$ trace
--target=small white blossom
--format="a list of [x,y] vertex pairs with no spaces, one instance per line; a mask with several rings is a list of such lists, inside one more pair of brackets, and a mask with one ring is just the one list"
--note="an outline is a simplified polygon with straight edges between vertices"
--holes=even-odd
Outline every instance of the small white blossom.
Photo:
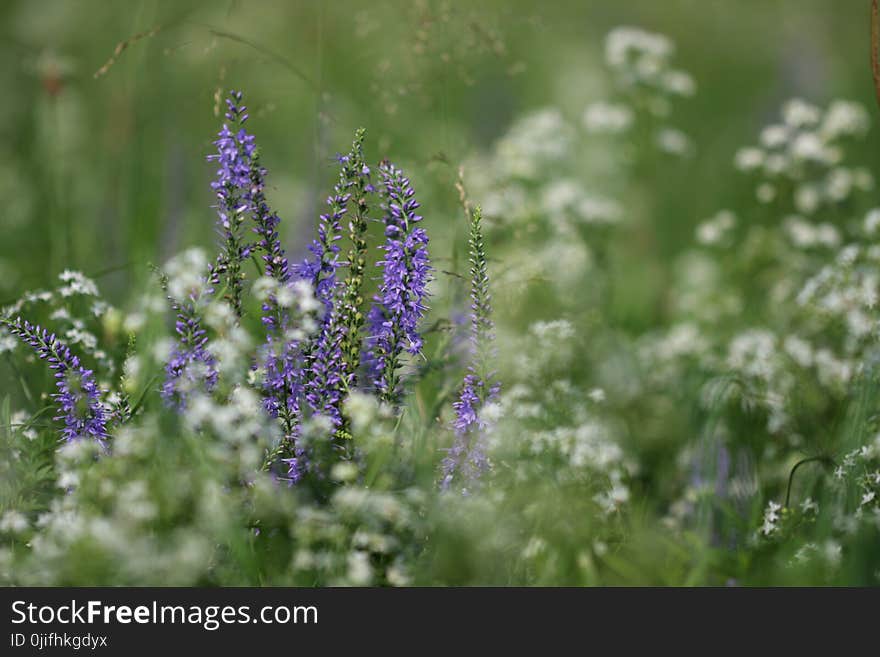
[[630,128],[634,119],[633,111],[627,106],[617,103],[600,102],[591,103],[585,110],[583,116],[583,123],[588,132],[593,133],[616,134],[624,132]]

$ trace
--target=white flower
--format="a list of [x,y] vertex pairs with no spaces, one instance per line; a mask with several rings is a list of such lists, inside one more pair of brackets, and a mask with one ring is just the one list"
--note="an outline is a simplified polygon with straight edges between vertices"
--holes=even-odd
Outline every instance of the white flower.
[[842,549],[839,543],[829,540],[824,543],[822,551],[823,556],[828,563],[833,566],[837,566],[839,564],[842,557]]
[[198,298],[205,289],[205,276],[208,264],[207,258],[203,250],[198,248],[192,248],[184,251],[174,257],[165,264],[164,272],[168,279],[168,292],[171,297],[179,301],[187,300],[191,297]]
[[264,302],[268,300],[270,296],[277,289],[277,282],[274,278],[267,276],[262,276],[253,283],[252,292],[257,300]]
[[5,512],[0,518],[0,532],[6,532],[15,534],[19,534],[25,531],[29,528],[29,523],[27,517],[23,514],[13,509]]
[[790,216],[785,221],[784,225],[786,232],[794,245],[800,248],[810,248],[818,246],[832,248],[839,246],[841,239],[837,229],[829,224],[813,225],[796,216]]
[[812,185],[801,185],[796,189],[794,197],[794,203],[797,210],[805,214],[813,214],[819,207],[821,200],[820,192]]
[[815,501],[808,497],[803,501],[801,505],[801,509],[803,513],[810,513],[817,514],[819,509],[818,505]]
[[594,499],[606,514],[610,514],[617,510],[627,502],[631,496],[628,488],[619,482],[614,482],[609,490],[595,496]]
[[81,272],[77,271],[65,270],[59,276],[60,280],[66,284],[58,289],[62,297],[67,297],[75,295],[98,296],[98,290],[95,283]]
[[348,396],[344,402],[345,412],[351,420],[354,428],[358,431],[362,431],[368,429],[378,414],[378,405],[374,396],[359,391],[353,390]]
[[683,71],[677,70],[666,71],[662,78],[661,84],[671,94],[683,96],[693,96],[696,92],[696,84],[691,75]]
[[764,147],[770,149],[774,149],[784,145],[788,142],[790,131],[785,125],[771,125],[764,128],[760,133],[759,140]]
[[576,212],[583,221],[588,224],[614,224],[619,220],[622,213],[622,209],[618,203],[612,200],[603,198],[596,196],[584,196],[576,206]]
[[776,197],[776,188],[772,185],[768,183],[761,183],[756,189],[756,197],[759,202],[766,204],[771,203]]
[[166,337],[157,340],[152,349],[152,356],[157,363],[166,363],[170,357],[174,349],[176,344],[172,338]]
[[575,180],[567,178],[552,181],[545,186],[542,193],[542,206],[545,212],[550,216],[551,220],[558,219],[559,215],[565,212],[574,206],[583,198],[584,194],[582,186]]
[[796,128],[805,128],[815,126],[819,121],[821,117],[821,110],[817,107],[799,98],[795,98],[788,101],[783,105],[782,112],[784,122],[789,126]]
[[4,330],[0,334],[0,354],[14,351],[18,345],[18,340],[13,336],[9,334]]
[[847,385],[850,381],[852,377],[854,369],[851,363],[838,358],[828,349],[823,349],[816,350],[815,357],[815,364],[819,380],[824,385],[842,387]]
[[356,464],[350,461],[346,461],[344,462],[340,462],[334,465],[331,471],[331,478],[337,481],[344,482],[350,482],[356,480],[358,473],[358,468]]
[[763,150],[753,147],[749,147],[738,150],[735,156],[735,167],[740,170],[747,172],[759,169],[765,163],[765,155]]
[[534,559],[544,553],[548,547],[546,540],[538,536],[531,536],[522,552],[523,559]]
[[729,233],[736,226],[736,217],[730,210],[721,210],[717,214],[703,222],[697,228],[697,241],[706,246],[719,244]]
[[79,475],[76,473],[71,471],[67,471],[60,474],[57,481],[57,487],[64,489],[70,489],[76,487],[79,483]]
[[536,337],[539,342],[544,346],[548,346],[548,344],[557,344],[561,342],[565,342],[573,338],[576,334],[574,327],[568,320],[560,319],[559,320],[534,322],[529,328],[529,332]]
[[772,176],[777,176],[786,172],[792,163],[789,157],[782,153],[771,153],[766,156],[764,167],[766,173]]
[[774,377],[778,366],[776,358],[777,346],[777,337],[769,331],[761,329],[752,329],[738,335],[731,341],[728,350],[727,363],[730,368],[739,371],[748,376],[768,381]]
[[607,64],[613,68],[621,68],[630,65],[635,58],[647,63],[642,64],[643,70],[651,67],[650,62],[660,63],[666,60],[674,51],[673,43],[666,37],[662,35],[648,32],[639,28],[626,26],[622,26],[613,29],[608,33],[605,43],[605,57]]
[[315,313],[323,307],[322,303],[315,297],[313,287],[310,282],[303,279],[299,279],[291,283],[290,287],[296,297],[299,311],[304,314],[308,314]]
[[657,145],[663,151],[675,155],[681,156],[691,154],[693,147],[690,138],[679,130],[671,128],[664,128],[657,132],[656,139]]
[[591,104],[585,109],[582,120],[587,131],[593,133],[617,134],[624,132],[630,128],[634,119],[634,114],[627,105],[599,101]]
[[367,553],[358,551],[359,552],[353,552],[348,555],[348,581],[355,586],[365,586],[371,582],[373,578],[373,568],[370,564],[370,558]]
[[829,174],[825,186],[825,192],[830,199],[835,202],[840,202],[846,200],[850,195],[855,185],[855,179],[853,173],[849,170],[842,167],[834,168]]
[[89,351],[94,350],[97,346],[97,337],[87,331],[74,328],[66,331],[65,336],[69,344],[79,344]]
[[806,368],[811,366],[813,362],[813,351],[811,345],[806,341],[794,335],[789,335],[784,339],[783,347],[786,353],[800,366]]
[[868,236],[875,236],[880,228],[880,208],[872,208],[867,214],[864,220],[864,230]]
[[797,159],[822,163],[830,163],[831,159],[830,154],[825,144],[817,133],[805,132],[798,135],[792,144],[791,149],[792,155]]
[[221,300],[209,304],[204,313],[205,322],[219,333],[224,333],[232,328],[236,321],[235,313],[230,304]]
[[761,530],[764,535],[768,536],[774,533],[778,530],[777,524],[780,518],[779,511],[781,511],[782,507],[781,505],[771,500],[769,502],[764,514],[763,524]]
[[138,333],[143,329],[146,323],[146,315],[142,312],[133,312],[124,316],[122,327],[126,333]]
[[570,151],[572,143],[572,129],[557,108],[545,108],[519,119],[505,136],[500,139],[496,145],[495,163],[499,170],[505,177],[535,179],[547,165],[564,160]]
[[489,402],[484,405],[480,411],[480,416],[489,426],[496,424],[503,416],[503,409],[502,405],[496,402]]
[[862,136],[868,130],[869,122],[868,114],[864,107],[859,103],[843,100],[834,100],[826,112],[820,131],[824,138],[830,140],[845,136]]

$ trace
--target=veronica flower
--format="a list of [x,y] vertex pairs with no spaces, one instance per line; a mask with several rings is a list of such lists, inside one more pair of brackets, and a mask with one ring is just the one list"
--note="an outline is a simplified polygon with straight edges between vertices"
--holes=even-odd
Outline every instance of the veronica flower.
[[347,196],[337,194],[327,199],[331,211],[321,216],[318,228],[318,239],[314,241],[310,248],[315,258],[302,264],[300,270],[314,286],[316,297],[324,306],[324,314],[317,334],[311,343],[306,347],[304,376],[305,395],[310,407],[316,412],[326,414],[336,425],[341,423],[341,417],[338,413],[338,402],[341,397],[342,369],[341,334],[334,304],[338,283],[336,273],[339,247],[334,243],[342,238],[340,221],[346,210]]
[[18,317],[14,320],[2,319],[0,321],[10,333],[29,345],[35,350],[39,358],[48,362],[50,367],[55,373],[57,392],[52,395],[58,405],[59,415],[53,419],[64,421],[63,437],[69,441],[81,438],[90,437],[102,444],[107,435],[107,415],[101,399],[102,394],[95,381],[93,371],[82,366],[78,357],[72,354],[70,349],[45,329],[27,322]]
[[203,293],[207,293],[205,280],[199,272],[203,271],[204,257],[199,250],[194,249],[185,252],[171,260],[166,267],[172,273],[171,277],[165,273],[160,274],[160,284],[166,292],[170,305],[176,314],[175,331],[178,336],[178,341],[165,367],[166,377],[161,389],[162,398],[170,405],[181,409],[185,406],[188,393],[195,389],[212,390],[217,383],[218,373],[216,360],[208,348],[208,336],[198,309]]
[[452,404],[455,411],[454,430],[455,435],[453,443],[441,465],[441,489],[447,490],[457,476],[463,480],[465,489],[474,483],[489,466],[485,450],[485,434],[489,427],[481,413],[485,406],[496,399],[500,390],[500,384],[494,381],[494,373],[490,368],[494,359],[492,309],[486,258],[481,226],[482,212],[478,206],[471,215],[469,238],[471,289],[471,360],[457,400]]
[[368,362],[373,384],[381,399],[396,404],[399,397],[397,373],[402,352],[420,353],[422,341],[418,328],[426,309],[425,302],[430,270],[427,233],[416,225],[423,219],[416,212],[420,205],[414,197],[414,191],[408,178],[392,164],[386,161],[380,165],[381,193],[385,200],[385,258],[378,263],[383,269],[383,278],[369,314],[370,330]]
[[[337,434],[344,432],[344,419],[340,409],[345,391],[353,381],[353,373],[346,364],[345,351],[348,331],[357,324],[349,317],[359,294],[360,282],[352,280],[345,285],[337,280],[336,269],[340,267],[338,242],[342,236],[342,218],[346,214],[355,189],[359,198],[354,223],[366,222],[361,185],[369,171],[362,163],[361,146],[364,132],[359,131],[351,153],[337,158],[342,168],[333,194],[326,200],[330,210],[319,218],[318,237],[309,248],[313,256],[298,267],[298,273],[312,283],[317,299],[323,303],[325,311],[320,328],[314,340],[306,347],[304,375],[305,397],[313,412],[326,416],[330,420]],[[364,256],[357,254],[365,248],[355,242],[354,251],[358,260]],[[355,239],[362,239],[363,230],[352,227]],[[357,261],[356,266],[362,271],[364,265]]]
[[243,288],[243,274],[240,264],[250,256],[251,246],[244,241],[243,226],[249,207],[245,194],[250,187],[250,179],[255,148],[254,137],[246,132],[243,126],[248,119],[247,108],[241,104],[242,92],[232,92],[226,100],[227,110],[225,116],[229,123],[224,123],[215,142],[217,153],[208,156],[208,160],[218,162],[218,167],[215,180],[210,184],[218,199],[217,212],[218,216],[217,225],[223,241],[222,248],[209,277],[213,285],[225,284],[227,298],[238,316],[242,314],[241,303]]
[[299,372],[297,361],[300,346],[297,341],[288,340],[286,335],[291,319],[286,304],[279,301],[279,294],[291,283],[291,268],[280,240],[278,229],[280,218],[269,207],[264,194],[266,170],[260,165],[258,154],[253,153],[250,162],[249,183],[241,198],[247,205],[255,225],[253,230],[259,237],[258,247],[262,252],[265,276],[275,283],[275,288],[269,292],[262,306],[262,321],[266,329],[266,344],[262,353],[264,405],[270,416],[281,419],[284,435],[279,445],[267,458],[267,465],[278,459],[288,464],[288,481],[295,482],[301,478],[305,465],[303,455],[285,459],[280,457],[295,454],[296,429],[299,413],[298,393],[299,389]]
[[366,235],[368,227],[369,204],[366,197],[375,190],[370,181],[370,170],[364,161],[363,146],[365,132],[362,127],[356,133],[350,154],[338,158],[341,165],[340,182],[345,184],[351,196],[350,203],[353,209],[349,224],[349,234],[351,245],[347,259],[348,271],[341,291],[340,310],[340,323],[345,327],[341,346],[345,368],[344,376],[350,388],[356,385],[356,374],[360,363],[361,343],[360,333],[365,319],[360,308],[363,302],[362,293],[367,251]]
[[194,303],[190,302],[179,304],[172,302],[177,312],[175,330],[179,337],[179,341],[165,367],[166,377],[161,390],[162,397],[170,404],[182,408],[191,389],[198,387],[204,382],[206,389],[210,390],[215,386],[218,376],[215,360],[206,347],[208,342],[206,330],[201,326],[201,318],[195,310]]
[[[299,395],[301,391],[301,383],[300,346],[298,342],[285,339],[282,326],[282,332],[268,334],[261,358],[263,373],[262,389],[264,394],[264,407],[271,416],[280,419],[283,431],[283,436],[278,446],[267,455],[265,462],[267,469],[277,460],[286,463],[288,467],[286,478],[290,483],[296,483],[305,472],[306,463],[303,452],[296,447],[300,412]],[[298,456],[291,460],[294,455]]]

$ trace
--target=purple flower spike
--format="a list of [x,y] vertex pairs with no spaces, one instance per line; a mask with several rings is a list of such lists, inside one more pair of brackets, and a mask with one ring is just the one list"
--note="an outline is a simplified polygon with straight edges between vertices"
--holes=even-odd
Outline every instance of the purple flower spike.
[[178,343],[165,367],[166,377],[161,390],[161,394],[166,403],[179,409],[185,407],[188,393],[192,389],[202,387],[210,392],[217,383],[218,375],[215,359],[207,349],[208,336],[195,309],[195,299],[181,303],[169,297],[169,301],[177,313],[175,330],[179,338]]
[[430,269],[427,232],[416,225],[423,219],[416,212],[420,205],[414,198],[414,191],[408,178],[392,164],[386,161],[379,166],[381,179],[380,192],[385,201],[385,258],[377,264],[383,268],[382,282],[369,313],[371,331],[368,340],[369,351],[366,359],[375,389],[380,398],[395,405],[399,403],[400,390],[397,370],[403,352],[418,354],[422,347],[422,340],[418,329],[426,311],[427,285],[430,279]]
[[211,284],[215,286],[225,285],[225,295],[239,317],[242,313],[243,275],[241,263],[250,256],[252,247],[244,241],[243,226],[249,207],[247,192],[250,188],[251,170],[256,148],[253,135],[248,134],[243,126],[248,117],[246,106],[241,105],[242,93],[233,91],[226,100],[227,107],[226,118],[232,126],[224,124],[215,143],[217,153],[208,156],[208,161],[216,161],[218,165],[215,180],[210,184],[217,197],[217,229],[222,238],[222,248],[209,277]]
[[[267,456],[266,467],[270,468],[276,460],[290,465],[289,482],[294,483],[300,479],[305,469],[305,456],[302,450],[295,448],[300,410],[299,402],[301,369],[299,365],[301,346],[298,342],[288,340],[285,335],[291,321],[289,311],[279,304],[276,292],[271,292],[262,306],[262,321],[266,331],[266,342],[260,356],[265,375],[263,381],[264,406],[270,415],[281,420],[284,435],[279,445]],[[289,261],[281,244],[278,228],[281,219],[269,207],[264,193],[266,170],[261,166],[258,154],[251,153],[249,179],[242,197],[255,224],[253,230],[259,238],[257,245],[264,264],[264,275],[272,279],[281,287],[290,285],[292,272]]]
[[70,349],[45,329],[27,322],[18,317],[14,320],[0,320],[9,332],[33,348],[40,359],[45,360],[55,373],[57,392],[52,395],[58,404],[59,414],[54,419],[64,421],[62,436],[68,441],[84,438],[92,438],[102,444],[107,435],[107,413],[101,400],[102,394],[95,381],[93,371],[82,366],[78,357],[72,354]]
[[[333,194],[326,200],[330,211],[321,215],[318,224],[318,237],[309,247],[313,257],[307,260],[298,268],[297,273],[312,283],[316,297],[324,305],[325,311],[318,333],[305,350],[305,365],[303,380],[306,401],[313,412],[327,417],[332,422],[335,437],[346,437],[345,421],[340,407],[348,388],[353,382],[354,374],[346,356],[350,340],[357,332],[357,323],[352,320],[356,308],[354,302],[359,293],[360,281],[338,281],[336,270],[340,267],[338,242],[342,237],[342,219],[346,214],[355,189],[359,198],[367,191],[369,169],[360,163],[361,157],[360,150],[364,131],[358,131],[351,154],[337,157],[340,167],[340,174]],[[357,209],[355,220],[359,224],[366,220],[362,209]],[[354,237],[360,241],[362,231],[353,229]]]
[[471,215],[469,242],[471,285],[471,361],[457,400],[453,405],[455,412],[453,443],[441,465],[441,490],[448,490],[456,479],[460,481],[464,491],[475,484],[479,478],[490,467],[485,451],[485,437],[489,427],[481,415],[482,408],[496,399],[500,390],[500,384],[495,382],[491,364],[494,359],[492,309],[486,258],[481,226],[482,211],[478,206]]

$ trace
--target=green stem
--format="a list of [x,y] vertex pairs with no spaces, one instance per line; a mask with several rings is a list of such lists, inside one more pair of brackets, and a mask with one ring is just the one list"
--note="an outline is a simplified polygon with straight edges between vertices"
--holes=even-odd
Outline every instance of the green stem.
[[795,474],[799,467],[810,462],[822,462],[828,465],[833,465],[836,463],[830,457],[824,456],[816,456],[803,459],[797,462],[792,469],[789,476],[784,507],[789,509],[790,498],[792,486]]

